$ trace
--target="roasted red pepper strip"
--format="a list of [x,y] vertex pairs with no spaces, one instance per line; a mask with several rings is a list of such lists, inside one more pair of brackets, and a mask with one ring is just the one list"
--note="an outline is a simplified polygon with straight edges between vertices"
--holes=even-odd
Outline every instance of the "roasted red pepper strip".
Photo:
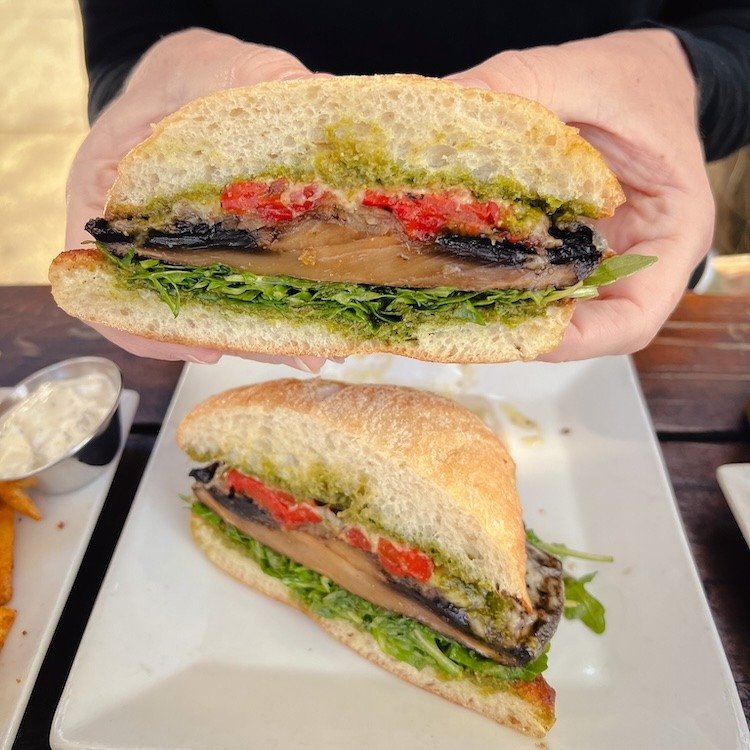
[[[391,194],[368,189],[363,196],[362,205],[386,209],[397,217],[410,238],[420,241],[430,241],[443,230],[470,235],[487,234],[497,227],[504,212],[495,201],[482,202],[475,199],[466,200],[449,192],[420,194],[410,193]],[[269,182],[244,180],[231,183],[224,188],[221,197],[221,206],[227,212],[239,215],[248,213],[257,214],[262,220],[273,223],[291,220],[332,199],[331,193],[315,183],[293,184],[283,177]]]
[[[319,513],[308,503],[296,501],[292,495],[277,489],[270,488],[255,478],[244,474],[235,469],[230,469],[226,476],[227,486],[232,490],[244,494],[266,510],[279,522],[287,527],[293,528],[306,524],[320,523],[322,519]],[[377,551],[382,567],[392,575],[399,577],[411,577],[423,583],[429,580],[435,567],[428,556],[415,548],[400,548],[381,536],[377,544]],[[358,527],[351,527],[345,533],[348,543],[357,548],[367,551],[372,551],[372,546],[366,535]]]
[[273,222],[288,221],[310,210],[330,195],[312,184],[298,185],[291,186],[287,179],[278,179],[269,183],[250,181],[238,181],[225,186],[221,196],[221,205],[224,210],[235,214],[256,213],[265,221]]
[[391,211],[400,221],[408,235],[413,239],[425,241],[433,238],[445,228],[455,232],[472,235],[488,233],[496,227],[502,215],[500,207],[493,201],[482,202],[474,200],[468,202],[462,201],[447,193],[439,193],[419,195],[407,193],[395,196],[371,190],[367,190],[362,201],[362,205],[384,208]]
[[427,582],[430,578],[434,569],[434,565],[428,556],[416,549],[410,548],[399,548],[386,539],[382,537],[378,541],[377,550],[382,567],[392,575],[399,577],[408,577],[413,578],[423,583]]
[[346,539],[350,545],[368,552],[372,552],[372,546],[366,535],[357,527],[352,527],[346,531]]
[[270,488],[255,478],[241,473],[234,469],[230,469],[226,476],[226,481],[229,488],[245,495],[253,500],[260,506],[267,510],[277,521],[285,526],[292,528],[305,524],[321,523],[321,517],[314,507],[306,503],[295,501],[294,497],[280,490]]

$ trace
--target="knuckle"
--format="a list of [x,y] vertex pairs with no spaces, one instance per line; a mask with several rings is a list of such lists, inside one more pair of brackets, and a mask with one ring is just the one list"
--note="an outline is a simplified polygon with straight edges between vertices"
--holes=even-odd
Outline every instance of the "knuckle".
[[491,73],[493,88],[511,88],[524,90],[530,98],[539,98],[540,86],[540,78],[530,58],[532,53],[516,50],[507,50],[496,55],[488,61],[489,71]]
[[658,333],[662,325],[656,325],[654,326],[648,326],[641,330],[631,343],[628,353],[633,353],[641,350],[647,347],[651,343]]
[[147,61],[154,57],[161,59],[187,47],[194,49],[194,45],[205,43],[206,37],[212,33],[202,29],[187,29],[168,34],[161,38],[154,44],[153,44],[144,57],[142,61]]
[[208,64],[212,66],[217,58],[226,55],[226,44],[241,44],[237,41],[226,35],[200,28],[192,28],[169,34],[159,40],[146,52],[133,69],[126,83],[125,91],[153,86],[154,80],[165,81],[167,76],[179,78],[184,76],[187,62],[193,66],[197,64],[202,67]]
[[238,83],[253,83],[266,80],[273,80],[293,77],[298,75],[305,70],[297,58],[287,52],[270,47],[259,47],[255,46],[242,52],[235,60],[232,65],[232,79]]
[[662,297],[660,302],[643,310],[639,323],[639,329],[632,340],[633,347],[629,353],[641,350],[649,345],[659,333],[672,312],[682,298],[690,275],[689,271],[683,278],[676,279],[676,283],[666,285],[662,290]]
[[620,318],[623,334],[621,352],[630,354],[645,348],[651,343],[660,330],[669,313],[681,296],[681,288],[671,289],[665,290],[665,295],[658,304],[645,306],[641,303],[634,302],[629,308],[626,316]]
[[638,330],[633,333],[625,347],[624,353],[632,354],[645,348],[651,343],[658,333],[662,326],[663,321],[655,316],[651,315],[644,315],[638,326]]

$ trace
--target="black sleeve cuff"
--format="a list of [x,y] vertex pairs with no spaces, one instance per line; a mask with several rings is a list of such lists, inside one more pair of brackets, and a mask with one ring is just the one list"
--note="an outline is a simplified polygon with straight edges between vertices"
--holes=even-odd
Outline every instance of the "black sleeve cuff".
[[89,124],[93,124],[107,104],[120,93],[130,72],[140,58],[137,55],[105,67],[89,69],[89,76],[88,114]]
[[721,158],[750,143],[750,31],[739,25],[714,25],[691,29],[671,26],[649,21],[638,25],[642,27],[657,27],[672,31],[680,41],[689,61],[698,85],[699,101],[699,127],[707,160],[712,161]]
[[736,55],[716,41],[699,37],[684,29],[672,29],[681,42],[691,63],[699,88],[699,122],[707,159],[711,161],[725,156],[750,142],[750,34],[747,40],[747,53]]

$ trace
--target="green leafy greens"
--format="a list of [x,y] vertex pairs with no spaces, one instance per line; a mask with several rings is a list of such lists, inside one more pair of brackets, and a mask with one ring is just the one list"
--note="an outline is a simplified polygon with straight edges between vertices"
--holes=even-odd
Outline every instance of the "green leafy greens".
[[548,543],[541,540],[532,529],[526,529],[526,535],[527,541],[535,547],[561,559],[568,557],[600,562],[613,562],[614,558],[609,555],[604,555],[584,552],[572,549],[561,543]]
[[[604,632],[606,626],[605,615],[605,608],[599,600],[586,590],[585,586],[592,581],[596,574],[592,573],[577,578],[564,571],[563,578],[565,592],[564,615],[567,620],[579,620],[595,633],[600,634]],[[526,535],[527,541],[536,548],[562,559],[569,557],[598,562],[613,562],[614,558],[608,555],[593,554],[572,549],[563,544],[557,543],[547,543],[540,539],[532,529],[526,529]]]
[[548,667],[546,652],[524,667],[510,667],[499,664],[439,634],[411,618],[389,612],[347,591],[329,579],[295,562],[242,533],[232,525],[226,523],[205,505],[197,502],[192,505],[192,511],[217,528],[235,545],[259,565],[263,572],[281,581],[298,601],[319,617],[346,620],[359,630],[369,633],[385,653],[418,669],[430,667],[443,679],[467,678],[489,691],[506,690],[509,683],[517,680],[531,681]]
[[596,574],[592,573],[577,578],[565,573],[563,578],[565,590],[565,596],[564,615],[566,619],[571,620],[579,619],[585,625],[595,633],[600,634],[604,632],[606,626],[604,606],[598,599],[585,589],[585,585],[593,580]]
[[614,255],[601,263],[582,283],[584,287],[594,287],[603,286],[614,282],[632,275],[650,266],[657,261],[657,256],[644,256],[635,254]]
[[615,256],[604,261],[590,278],[567,289],[462,291],[448,287],[421,289],[378,286],[338,282],[322,282],[286,276],[260,276],[247,271],[236,271],[223,264],[195,267],[168,264],[158,260],[138,258],[132,248],[123,258],[111,253],[104,243],[96,244],[117,268],[125,286],[154,290],[176,317],[185,300],[211,301],[236,306],[251,305],[255,313],[327,322],[333,328],[346,328],[349,334],[390,341],[414,338],[417,327],[426,322],[443,324],[471,322],[482,325],[496,320],[512,326],[530,317],[543,315],[548,304],[563,299],[583,299],[597,296],[596,285],[589,280],[598,275],[602,283],[610,283],[649,265],[656,259],[644,256]]

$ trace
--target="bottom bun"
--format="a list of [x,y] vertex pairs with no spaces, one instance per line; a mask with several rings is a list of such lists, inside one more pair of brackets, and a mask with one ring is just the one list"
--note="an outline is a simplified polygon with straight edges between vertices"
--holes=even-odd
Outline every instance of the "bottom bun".
[[419,670],[406,663],[396,660],[384,653],[372,636],[355,628],[345,621],[321,618],[293,599],[282,582],[263,573],[258,565],[229,540],[221,531],[195,514],[191,515],[191,530],[196,543],[213,563],[226,572],[257,591],[296,608],[313,619],[327,632],[362,656],[406,681],[432,692],[452,702],[470,709],[490,719],[536,738],[544,737],[554,722],[554,691],[540,675],[530,682],[517,681],[509,684],[507,691],[486,694],[468,680],[440,680],[431,668]]
[[382,352],[435,362],[484,363],[530,360],[555,348],[560,342],[573,311],[573,301],[563,300],[548,305],[544,315],[529,318],[512,327],[499,323],[438,325],[425,323],[417,327],[414,340],[391,342],[348,336],[321,323],[257,314],[250,308],[234,309],[228,306],[195,300],[184,301],[176,318],[154,290],[127,288],[118,280],[116,268],[98,249],[66,251],[55,258],[49,272],[53,295],[59,307],[77,318],[155,340],[214,349],[230,353],[261,353],[277,355],[341,356]]

